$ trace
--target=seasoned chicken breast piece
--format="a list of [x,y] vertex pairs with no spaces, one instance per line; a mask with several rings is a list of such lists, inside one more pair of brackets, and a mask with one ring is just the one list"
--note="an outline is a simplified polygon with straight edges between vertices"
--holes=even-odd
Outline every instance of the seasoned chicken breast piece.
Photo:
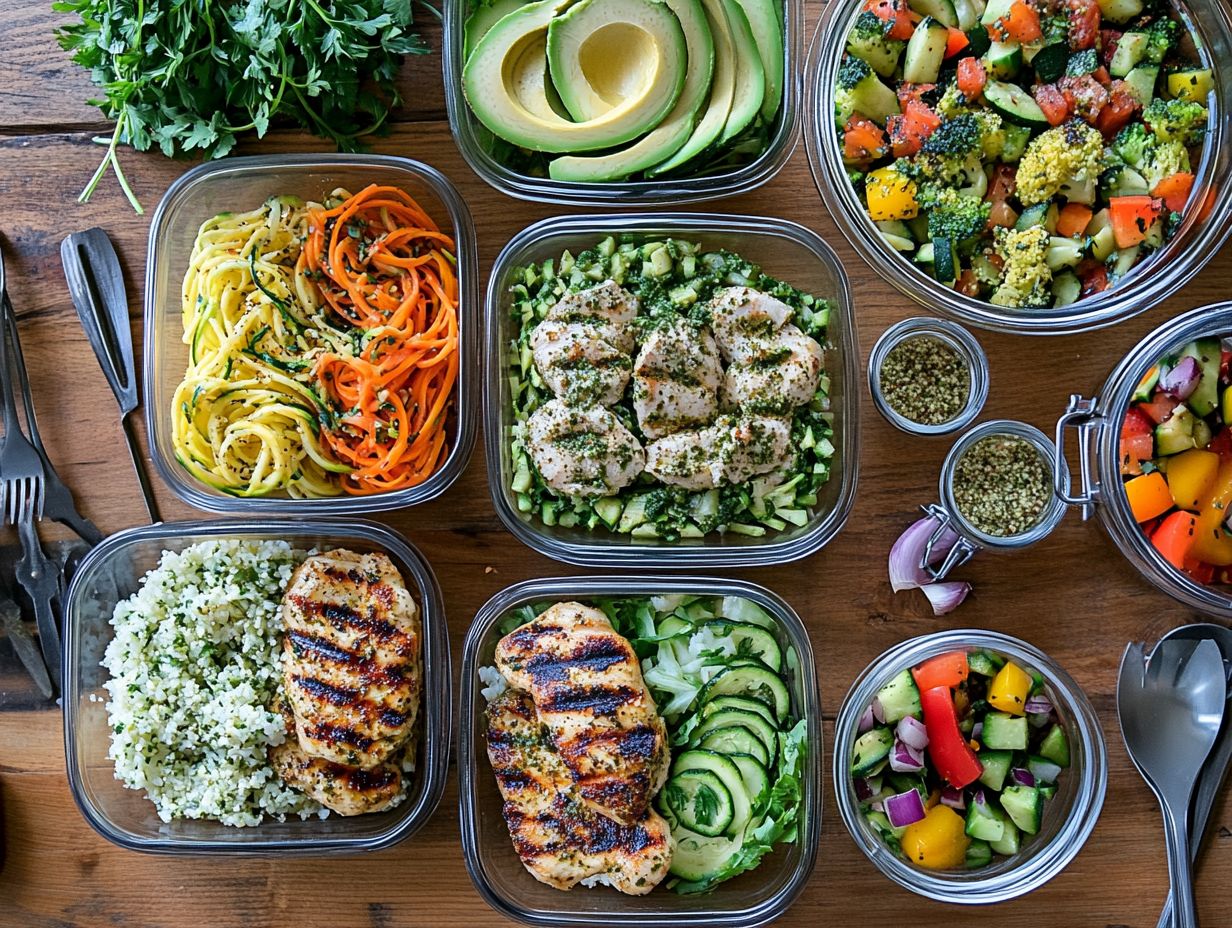
[[711,324],[717,344],[725,361],[740,363],[750,360],[755,353],[759,342],[771,336],[791,318],[793,310],[783,302],[765,293],[746,287],[736,286],[717,291],[712,298],[709,308],[711,313]]
[[557,603],[533,620],[508,634],[496,645],[496,665],[512,686],[529,692],[580,797],[598,811],[628,826],[640,820],[666,779],[670,758],[666,727],[643,680],[640,664],[629,642],[615,631],[603,611],[574,602]]
[[338,814],[349,816],[381,811],[392,805],[399,796],[402,788],[402,772],[393,763],[383,763],[370,768],[361,768],[340,764],[307,754],[297,741],[293,713],[284,701],[276,710],[282,712],[287,721],[288,737],[283,743],[269,748],[268,755],[272,766],[282,780]]
[[294,572],[282,602],[282,617],[285,629],[283,666],[284,688],[293,713],[299,746],[309,755],[353,767],[373,768],[401,752],[417,720],[422,682],[421,659],[421,626],[418,610],[396,567],[386,555],[337,550],[308,557]]
[[634,345],[633,337],[629,324],[639,311],[639,299],[610,279],[594,287],[579,291],[567,293],[548,310],[544,319],[561,322],[582,324],[592,329],[600,337],[624,353],[630,353]]
[[771,338],[760,344],[750,360],[729,365],[725,373],[724,397],[727,404],[753,412],[786,415],[812,399],[817,390],[823,365],[823,350],[817,341],[792,324],[786,324]]
[[504,802],[502,811],[516,851],[528,871],[542,883],[567,891],[584,879],[597,877],[625,894],[642,895],[651,891],[668,873],[672,849],[670,829],[663,818],[649,808],[633,824],[622,824],[600,813],[579,798],[570,773],[557,751],[549,729],[541,720],[530,693],[510,688],[487,705],[486,737],[488,753]]
[[556,397],[537,409],[527,422],[527,449],[543,480],[556,492],[572,496],[606,496],[631,483],[644,469],[645,457],[641,444],[610,410],[602,406],[575,407]]
[[712,489],[727,483],[739,483],[757,475],[771,472],[785,465],[791,458],[789,424],[785,420],[758,416],[728,416],[703,429],[678,432],[651,443],[646,448],[647,470],[665,483],[691,489]]
[[629,380],[632,363],[628,354],[613,346],[600,335],[598,330],[580,323],[546,319],[535,328],[531,335],[530,344],[535,365],[547,386],[558,396],[575,405],[585,405],[596,402],[606,406],[616,402],[622,397]]
[[647,438],[656,438],[674,431],[706,424],[718,411],[717,391],[722,381],[722,371],[714,338],[708,329],[691,326],[681,318],[656,327],[643,343],[634,365],[632,397],[640,428]]

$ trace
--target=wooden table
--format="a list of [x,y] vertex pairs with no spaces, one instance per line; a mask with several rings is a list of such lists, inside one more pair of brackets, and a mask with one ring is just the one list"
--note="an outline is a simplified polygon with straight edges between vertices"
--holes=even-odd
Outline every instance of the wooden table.
[[[1099,531],[1072,514],[1047,541],[1010,559],[983,555],[962,570],[977,591],[956,615],[937,620],[919,593],[892,594],[885,575],[887,549],[921,503],[931,502],[948,440],[909,440],[882,421],[865,395],[859,496],[845,531],[823,551],[797,564],[740,573],[782,594],[804,617],[816,651],[827,731],[852,679],[877,653],[906,637],[962,624],[1019,634],[1051,654],[1085,687],[1102,719],[1111,759],[1105,811],[1087,846],[1065,873],[1031,896],[990,910],[969,910],[927,902],[893,886],[858,852],[838,817],[828,777],[819,862],[805,892],[781,922],[786,925],[997,925],[1001,928],[1153,927],[1168,884],[1157,805],[1125,755],[1116,725],[1113,688],[1121,651],[1129,639],[1149,639],[1195,616],[1146,584]],[[167,859],[120,851],[93,832],[75,808],[66,784],[59,712],[38,698],[7,643],[0,643],[0,775],[7,860],[0,874],[0,926],[338,926],[485,925],[499,922],[466,877],[458,837],[456,780],[452,779],[433,821],[409,843],[364,858],[272,860]],[[113,237],[125,265],[135,330],[139,332],[148,217],[135,215],[109,177],[86,207],[75,200],[101,155],[91,137],[111,130],[84,101],[93,94],[85,73],[70,65],[49,34],[57,19],[40,3],[0,4],[0,234],[46,443],[85,513],[109,533],[142,523],[143,510],[105,383],[77,321],[61,272],[57,248],[64,234],[98,224]],[[1071,391],[1096,391],[1115,361],[1143,335],[1181,310],[1226,297],[1232,255],[1224,254],[1178,296],[1110,331],[1040,341],[981,333],[993,374],[985,417],[1020,417],[1050,432]],[[440,501],[385,517],[430,557],[446,595],[456,675],[463,636],[477,608],[501,587],[525,578],[578,572],[532,553],[501,529],[489,500],[481,447],[463,477]],[[410,105],[376,150],[430,161],[462,189],[478,228],[483,272],[513,232],[561,209],[509,200],[472,175],[454,147],[444,115],[439,54],[410,61],[403,75]],[[838,250],[851,276],[865,352],[885,326],[918,310],[868,269],[843,241],[818,199],[801,146],[780,176],[758,191],[704,208],[783,216],[814,228]],[[1197,890],[1205,926],[1232,926],[1225,888],[1232,880],[1232,801],[1224,796]],[[188,164],[123,152],[129,176],[147,211]],[[323,144],[299,132],[282,132],[240,147],[247,152],[316,152]],[[168,520],[198,516],[159,485],[159,502]],[[427,28],[433,47],[439,51],[439,30]],[[44,538],[64,537],[49,523]],[[810,30],[820,4],[810,3]]]

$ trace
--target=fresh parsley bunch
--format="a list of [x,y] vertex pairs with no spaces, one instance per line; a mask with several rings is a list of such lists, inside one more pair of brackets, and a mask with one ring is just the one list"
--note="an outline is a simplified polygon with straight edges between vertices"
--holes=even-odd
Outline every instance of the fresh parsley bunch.
[[428,48],[413,31],[412,0],[57,0],[55,11],[76,14],[80,19],[58,30],[59,42],[105,92],[103,98],[89,101],[116,123],[103,160],[79,199],[86,202],[110,166],[137,213],[142,211],[121,170],[116,150],[121,142],[143,151],[156,146],[167,156],[199,152],[204,159],[223,157],[233,148],[238,134],[254,129],[261,138],[275,119],[297,123],[345,150],[358,149],[361,137],[379,131],[400,99],[394,80],[403,55],[427,53]]

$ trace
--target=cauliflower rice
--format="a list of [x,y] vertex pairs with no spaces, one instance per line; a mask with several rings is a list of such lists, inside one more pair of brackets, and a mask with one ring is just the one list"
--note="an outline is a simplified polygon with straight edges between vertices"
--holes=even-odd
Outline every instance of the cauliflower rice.
[[281,639],[280,600],[295,567],[306,555],[282,541],[215,540],[194,545],[181,552],[166,552],[135,594],[117,605],[111,623],[116,632],[101,663],[110,673],[108,711],[112,732],[109,755],[115,762],[116,776],[130,788],[144,790],[165,823],[177,818],[209,818],[234,826],[256,826],[266,814],[283,821],[289,815],[326,817],[329,811],[281,781],[267,761],[267,748],[286,739],[283,719],[268,708],[281,683]]

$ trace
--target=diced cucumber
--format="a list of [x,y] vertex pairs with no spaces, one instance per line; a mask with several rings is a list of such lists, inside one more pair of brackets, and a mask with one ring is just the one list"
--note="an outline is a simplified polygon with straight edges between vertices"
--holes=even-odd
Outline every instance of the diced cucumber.
[[1039,748],[1039,755],[1063,768],[1070,766],[1070,751],[1068,737],[1063,726],[1059,723],[1055,723],[1041,742]]
[[1004,813],[998,810],[998,814],[1004,817],[1005,830],[1000,840],[988,843],[994,853],[1011,856],[1017,853],[1020,848],[1021,835],[1019,829]]
[[1168,456],[1180,453],[1195,447],[1194,432],[1194,415],[1186,406],[1182,405],[1177,407],[1169,418],[1155,428],[1155,451],[1158,456]]
[[1144,108],[1154,97],[1159,71],[1159,67],[1155,65],[1139,65],[1131,70],[1124,78],[1127,88]]
[[990,842],[999,840],[1003,837],[1005,830],[1005,823],[1002,818],[994,813],[990,806],[972,801],[969,806],[965,819],[965,833],[972,838],[982,841]]
[[1124,23],[1141,14],[1144,6],[1143,0],[1098,0],[1102,18],[1113,23]]
[[619,497],[605,497],[595,501],[593,505],[596,512],[609,529],[615,529],[622,513],[624,506]]
[[1156,363],[1139,382],[1132,396],[1131,402],[1150,402],[1154,389],[1158,382],[1161,372],[1160,366]]
[[[983,0],[953,0],[959,28],[965,32],[972,29],[978,24],[985,7]],[[987,35],[986,30],[980,30]]]
[[984,97],[990,108],[1012,123],[1030,128],[1047,129],[1050,125],[1037,103],[1026,91],[1016,85],[995,80],[988,80],[984,90]]
[[1000,791],[1003,787],[1010,770],[1013,760],[1012,751],[986,749],[979,752],[978,759],[983,769],[978,781],[994,791]]
[[1007,43],[992,41],[987,52],[983,56],[987,72],[990,78],[1001,80],[1013,79],[1023,67],[1023,53],[1020,44],[1011,42]]
[[[866,75],[848,94],[848,101],[855,111],[881,125],[885,124],[887,118],[900,112],[899,104],[895,92],[880,80],[875,72]],[[845,124],[851,113],[841,109],[836,115],[840,125]]]
[[531,489],[532,483],[532,478],[528,459],[523,455],[519,453],[511,487],[515,493],[526,493]]
[[906,44],[904,41],[888,39],[883,36],[864,36],[852,30],[847,37],[847,51],[854,56],[862,59],[881,77],[889,78],[894,75]]
[[617,531],[623,533],[631,532],[636,528],[646,522],[647,516],[646,511],[647,495],[643,494],[631,497],[625,505],[617,527]]
[[1066,271],[1054,276],[1052,283],[1052,292],[1054,296],[1053,307],[1061,307],[1071,305],[1081,297],[1082,285],[1078,277],[1072,271]]
[[911,9],[925,17],[931,17],[949,28],[960,28],[959,16],[952,0],[909,0],[909,5]]
[[688,770],[672,776],[666,785],[664,791],[665,802],[680,825],[698,834],[708,837],[715,837],[727,831],[731,823],[733,815],[733,804],[731,795],[718,776],[708,770]]
[[887,758],[894,744],[894,734],[890,728],[876,727],[857,738],[853,748],[851,772],[853,777],[862,777],[870,774],[877,765]]
[[1117,46],[1109,63],[1109,71],[1112,76],[1123,78],[1145,57],[1149,42],[1149,37],[1143,32],[1125,32],[1117,42]]
[[1192,357],[1197,361],[1200,373],[1198,384],[1186,401],[1188,406],[1198,418],[1204,417],[1213,412],[1218,404],[1218,385],[1221,356],[1221,347],[1219,339],[1203,338],[1191,342],[1182,349],[1181,357]]
[[1030,834],[1038,833],[1042,819],[1043,799],[1035,787],[1016,785],[1005,788],[1000,797],[1002,807],[1013,823],[1023,832]]
[[932,265],[934,262],[934,247],[932,242],[928,242],[921,245],[912,260],[916,263],[926,265]]
[[1003,163],[1014,163],[1020,160],[1031,138],[1031,128],[1007,123],[1003,123],[1005,138],[1000,158]]
[[939,75],[948,38],[948,31],[942,23],[931,17],[927,17],[918,24],[907,45],[903,65],[903,81],[915,83],[935,83]]
[[886,724],[892,725],[909,715],[919,717],[921,713],[920,693],[909,668],[905,669],[881,688],[876,697],[880,704]]
[[1020,231],[1039,226],[1046,227],[1051,234],[1055,230],[1059,212],[1055,204],[1048,202],[1027,206],[1019,216],[1015,224],[1015,230]]
[[1000,669],[1005,664],[1005,660],[999,656],[984,650],[977,650],[969,653],[967,657],[969,671],[981,676],[994,677]]
[[1007,15],[1015,0],[990,0],[987,4],[984,12],[980,18],[980,23],[985,26],[991,26]]
[[992,850],[988,842],[980,840],[973,840],[969,845],[965,855],[964,866],[968,869],[979,869],[991,863],[993,855]]
[[1007,750],[1026,750],[1029,736],[1027,718],[1000,712],[988,712],[984,717],[980,739],[985,746],[992,749]]

